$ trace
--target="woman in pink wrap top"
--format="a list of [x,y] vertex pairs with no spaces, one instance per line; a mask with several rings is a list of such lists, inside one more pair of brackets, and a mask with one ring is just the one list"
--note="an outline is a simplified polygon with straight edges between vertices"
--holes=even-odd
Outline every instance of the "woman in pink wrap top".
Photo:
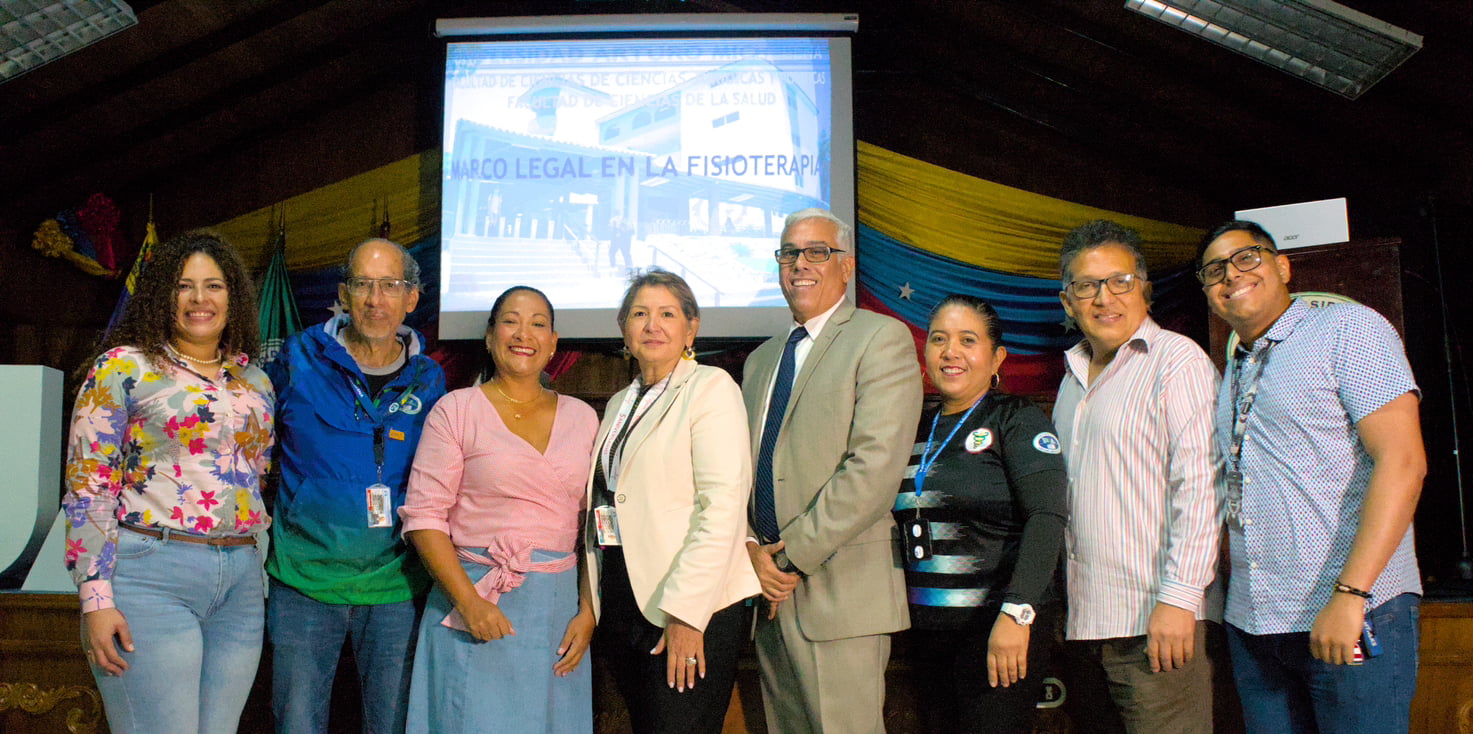
[[408,731],[588,732],[592,730],[590,667],[579,665],[592,636],[594,621],[591,600],[578,583],[576,546],[597,416],[587,404],[542,387],[539,378],[556,348],[552,306],[540,291],[515,286],[495,301],[485,340],[495,372],[479,386],[449,392],[428,416],[411,473],[406,502],[400,511],[405,532],[436,581],[421,623],[410,693]]

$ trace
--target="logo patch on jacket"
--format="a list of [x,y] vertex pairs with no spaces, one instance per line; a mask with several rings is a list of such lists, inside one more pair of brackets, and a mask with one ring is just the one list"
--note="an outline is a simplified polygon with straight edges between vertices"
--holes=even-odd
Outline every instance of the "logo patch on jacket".
[[389,413],[402,412],[409,415],[416,415],[422,411],[423,407],[423,402],[418,396],[411,393],[400,400],[394,403],[389,406]]
[[1048,454],[1057,454],[1061,453],[1061,445],[1058,439],[1053,433],[1047,432],[1041,432],[1034,437],[1032,444],[1038,451]]
[[970,453],[976,454],[986,450],[993,444],[993,434],[991,430],[987,428],[979,428],[969,434],[964,444],[965,449]]

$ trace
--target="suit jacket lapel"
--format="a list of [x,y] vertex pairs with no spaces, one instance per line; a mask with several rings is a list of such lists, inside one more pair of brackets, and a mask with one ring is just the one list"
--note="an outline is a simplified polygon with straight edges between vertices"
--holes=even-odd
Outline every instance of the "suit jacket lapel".
[[[744,397],[747,401],[747,410],[749,422],[749,429],[754,440],[754,458],[757,450],[756,440],[765,422],[765,407],[771,392],[771,383],[781,355],[781,338],[776,337],[761,345],[754,353],[754,359],[749,373],[743,376]],[[776,350],[772,349],[775,345],[779,346]]]
[[803,366],[795,379],[784,419],[785,424],[792,411],[793,407],[800,397],[802,392],[820,366],[823,357],[852,316],[855,307],[846,300],[833,314],[825,325],[805,358]]
[[670,376],[670,382],[657,398],[657,402],[653,404],[633,428],[621,452],[624,461],[634,454],[640,445],[662,421],[665,415],[670,409],[680,391],[693,374],[696,365],[694,361],[681,359]]

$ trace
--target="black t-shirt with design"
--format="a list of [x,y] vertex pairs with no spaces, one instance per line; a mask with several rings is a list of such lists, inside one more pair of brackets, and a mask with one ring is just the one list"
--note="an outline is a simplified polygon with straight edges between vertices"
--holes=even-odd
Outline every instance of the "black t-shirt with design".
[[[1038,606],[1056,597],[1055,576],[1067,515],[1067,482],[1060,444],[1049,417],[1025,398],[990,391],[941,451],[922,484],[923,494],[916,496],[914,477],[932,430],[933,410],[922,416],[915,445],[894,506],[895,518],[901,525],[918,517],[928,524],[932,557],[917,561],[906,548],[905,569],[913,627],[924,629],[955,629],[978,623],[990,624],[1003,601]],[[933,453],[966,414],[940,415],[934,430]]]

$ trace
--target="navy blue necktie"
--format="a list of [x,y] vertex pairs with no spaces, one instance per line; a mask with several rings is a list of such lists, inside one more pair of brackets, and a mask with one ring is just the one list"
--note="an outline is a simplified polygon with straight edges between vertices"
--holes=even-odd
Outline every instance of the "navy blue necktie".
[[808,335],[806,329],[800,326],[790,333],[780,360],[767,411],[755,472],[756,528],[764,544],[771,544],[779,539],[780,529],[776,519],[773,486],[773,454],[793,385],[795,369],[795,352],[797,344]]

